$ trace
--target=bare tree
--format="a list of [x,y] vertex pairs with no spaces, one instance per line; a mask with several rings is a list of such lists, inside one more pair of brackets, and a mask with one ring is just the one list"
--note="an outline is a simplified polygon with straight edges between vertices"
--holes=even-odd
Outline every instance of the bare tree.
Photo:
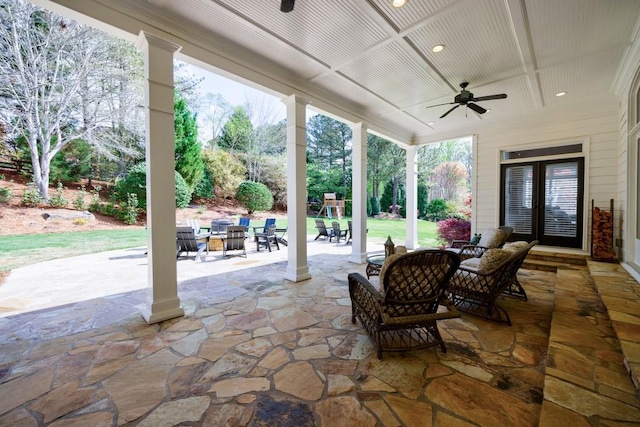
[[436,185],[436,188],[440,189],[443,200],[456,200],[460,192],[465,186],[467,175],[465,167],[461,162],[446,162],[441,164],[434,169],[433,180]]
[[198,117],[203,124],[202,133],[206,140],[204,146],[208,146],[213,149],[217,138],[221,133],[223,127],[233,111],[231,104],[223,98],[221,94],[206,93],[200,101],[198,105]]
[[35,183],[44,199],[48,200],[49,173],[51,160],[63,147],[72,141],[87,136],[101,121],[99,117],[102,111],[99,96],[93,97],[89,86],[99,83],[99,78],[92,77],[92,72],[96,67],[96,58],[103,57],[108,46],[107,39],[102,33],[20,0],[5,0],[0,12],[0,102],[0,120],[7,125],[9,138],[26,140],[30,154]]

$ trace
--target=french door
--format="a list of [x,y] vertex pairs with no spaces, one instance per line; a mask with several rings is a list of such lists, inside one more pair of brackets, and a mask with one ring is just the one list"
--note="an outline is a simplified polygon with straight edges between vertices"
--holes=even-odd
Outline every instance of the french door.
[[582,247],[583,222],[584,158],[574,158],[532,162],[503,164],[501,168],[501,208],[500,223],[515,228],[510,240],[537,240],[543,245],[578,248]]

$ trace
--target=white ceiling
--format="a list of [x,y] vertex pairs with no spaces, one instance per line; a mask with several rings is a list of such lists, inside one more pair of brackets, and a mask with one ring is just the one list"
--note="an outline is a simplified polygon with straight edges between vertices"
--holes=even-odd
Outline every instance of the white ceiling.
[[[199,61],[213,63],[215,69],[233,73],[283,95],[290,95],[283,88],[293,88],[311,100],[312,106],[329,111],[334,105],[351,114],[348,119],[361,119],[397,136],[417,134],[422,140],[444,131],[481,123],[485,124],[547,108],[560,108],[611,95],[620,67],[639,31],[640,0],[407,0],[405,7],[394,9],[388,0],[297,0],[293,12],[279,12],[280,0],[52,0],[101,20],[108,20],[106,13],[85,4],[101,5],[180,38],[187,39],[215,55],[202,55]],[[508,99],[478,102],[491,111],[481,116],[462,106],[443,119],[438,119],[450,106],[424,108],[430,105],[453,101],[462,81],[469,81],[469,89],[476,97],[506,92]],[[110,23],[132,33],[139,31],[121,18]],[[442,53],[432,53],[431,47],[442,43],[447,47]],[[187,55],[197,56],[198,48],[182,50]],[[559,91],[569,92],[564,98],[554,96]]]

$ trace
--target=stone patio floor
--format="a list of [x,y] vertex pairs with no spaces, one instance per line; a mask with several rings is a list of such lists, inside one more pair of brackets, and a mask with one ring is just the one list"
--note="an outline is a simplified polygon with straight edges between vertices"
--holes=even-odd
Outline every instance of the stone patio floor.
[[[345,250],[326,246],[326,252],[308,256],[312,279],[297,284],[283,280],[285,261],[225,270],[187,278],[179,283],[179,293],[186,316],[148,326],[138,312],[146,293],[142,289],[0,318],[0,426],[110,426],[121,425],[158,426],[461,426],[619,426],[640,425],[640,402],[624,364],[621,346],[587,268],[561,269],[557,273],[523,270],[518,275],[529,296],[529,301],[504,296],[500,304],[509,312],[513,325],[500,324],[469,315],[439,323],[448,351],[445,355],[437,348],[401,353],[384,353],[383,360],[377,360],[372,342],[359,323],[352,324],[346,274],[353,271],[364,273],[364,266],[348,263]],[[42,286],[51,286],[62,279],[35,265]],[[128,274],[136,277],[133,263]],[[638,341],[637,330],[628,331]],[[93,286],[88,278],[83,285]]]

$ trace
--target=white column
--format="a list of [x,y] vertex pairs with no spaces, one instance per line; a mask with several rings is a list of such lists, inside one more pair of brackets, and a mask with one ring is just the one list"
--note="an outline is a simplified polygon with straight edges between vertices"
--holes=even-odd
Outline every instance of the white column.
[[352,133],[352,229],[353,233],[352,244],[352,251],[349,260],[354,263],[364,263],[367,255],[366,243],[367,215],[366,209],[367,203],[367,129],[365,124],[360,122],[355,124],[351,125]]
[[307,199],[306,180],[306,106],[309,102],[295,95],[292,95],[282,100],[287,109],[287,173],[288,237],[288,263],[284,278],[293,282],[297,282],[311,278],[308,267],[307,254],[306,203]]
[[177,293],[175,210],[174,107],[173,56],[181,47],[150,34],[141,32],[136,45],[144,52],[145,68],[146,140],[146,160],[147,174],[146,179],[148,246],[148,283],[146,303],[142,314],[147,323],[155,323],[168,319],[184,315]]
[[407,186],[406,203],[406,247],[409,249],[415,249],[419,246],[418,239],[417,216],[417,182],[418,178],[417,161],[417,146],[411,145],[406,150],[406,182]]

